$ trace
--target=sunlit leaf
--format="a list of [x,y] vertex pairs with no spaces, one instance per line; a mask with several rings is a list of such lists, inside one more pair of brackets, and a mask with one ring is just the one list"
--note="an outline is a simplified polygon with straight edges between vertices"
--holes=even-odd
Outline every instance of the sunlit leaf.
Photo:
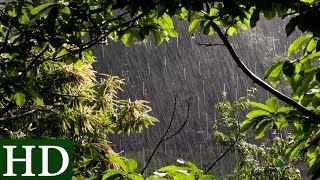
[[26,100],[25,94],[21,92],[16,92],[18,93],[14,94],[13,98],[15,99],[16,104],[20,107],[21,107],[25,104]]
[[295,52],[300,49],[303,44],[309,39],[313,36],[310,34],[306,34],[304,35],[303,35],[298,38],[291,44],[290,45],[288,49],[288,56],[290,56]]
[[204,19],[196,19],[192,21],[189,26],[189,35],[193,37],[194,37],[194,34],[196,30],[199,25],[203,20]]

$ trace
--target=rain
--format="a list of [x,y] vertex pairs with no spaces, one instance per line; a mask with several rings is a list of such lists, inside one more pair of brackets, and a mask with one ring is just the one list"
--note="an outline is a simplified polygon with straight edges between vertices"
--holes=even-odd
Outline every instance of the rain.
[[[167,42],[162,43],[159,47],[155,47],[152,37],[144,44],[136,41],[131,47],[126,47],[122,44],[111,42],[106,46],[98,46],[93,49],[98,59],[94,67],[96,71],[113,75],[118,75],[125,80],[124,91],[119,94],[119,98],[142,99],[149,101],[152,108],[151,114],[159,119],[158,123],[139,134],[123,135],[109,135],[114,151],[121,152],[123,156],[137,160],[141,169],[155,147],[169,123],[174,105],[174,96],[177,95],[177,109],[172,129],[172,133],[178,129],[186,118],[188,101],[191,97],[190,114],[187,125],[179,134],[161,145],[145,174],[150,174],[165,164],[174,164],[179,159],[191,161],[203,169],[220,156],[224,149],[214,144],[212,130],[212,120],[218,118],[213,105],[223,100],[222,91],[227,92],[226,100],[233,101],[242,96],[247,96],[247,88],[257,87],[256,100],[263,101],[270,95],[264,90],[258,87],[247,77],[241,71],[223,46],[206,47],[197,45],[196,41],[202,43],[221,43],[217,36],[204,36],[199,34],[195,39],[191,39],[187,31],[189,25],[185,22],[176,22],[175,26],[179,34],[178,39],[171,39]],[[255,73],[261,77],[266,67],[280,58],[286,56],[286,50],[293,37],[287,38],[283,28],[286,22],[276,20],[271,22],[259,21],[256,28],[240,32],[229,39],[240,59]],[[238,154],[235,154],[222,160],[213,171],[218,176],[225,176],[231,169],[229,163],[233,163]]]

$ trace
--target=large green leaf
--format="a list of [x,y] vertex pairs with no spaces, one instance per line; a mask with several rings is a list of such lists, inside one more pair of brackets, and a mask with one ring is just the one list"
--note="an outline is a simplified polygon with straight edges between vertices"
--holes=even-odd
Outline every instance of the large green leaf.
[[248,102],[248,104],[256,108],[259,108],[265,111],[271,112],[272,111],[270,107],[264,104],[256,102]]
[[266,105],[272,109],[272,112],[276,112],[278,109],[279,105],[277,99],[274,97],[269,98],[266,102]]
[[240,126],[240,133],[242,133],[246,131],[248,130],[246,129],[249,129],[256,121],[253,119],[247,119],[243,121]]
[[313,37],[312,36],[311,34],[306,34],[304,35],[303,35],[298,38],[289,46],[288,51],[288,56],[290,56],[295,52],[300,49],[303,44],[308,40]]
[[203,20],[204,19],[196,19],[192,21],[189,26],[188,31],[189,29],[189,35],[193,37],[194,37],[194,34],[196,30],[199,25]]
[[269,116],[270,114],[271,113],[263,110],[255,110],[250,112],[245,116],[250,119],[251,119],[262,116]]
[[133,160],[129,159],[125,160],[125,163],[127,167],[128,172],[134,172],[137,168],[137,162]]
[[264,74],[264,79],[267,79],[272,72],[277,68],[282,67],[282,66],[286,61],[287,60],[283,60],[279,61],[266,70]]
[[255,133],[253,134],[255,134],[255,138],[258,139],[262,138],[264,136],[267,129],[270,125],[271,121],[270,119],[266,119],[262,121],[257,124]]

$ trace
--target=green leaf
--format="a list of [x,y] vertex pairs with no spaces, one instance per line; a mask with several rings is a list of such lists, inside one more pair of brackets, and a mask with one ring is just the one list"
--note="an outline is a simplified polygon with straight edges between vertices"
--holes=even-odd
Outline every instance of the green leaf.
[[52,6],[56,4],[57,3],[46,3],[44,4],[43,4],[32,9],[30,12],[31,15],[37,15],[41,12],[46,10]]
[[203,29],[203,33],[206,35],[213,35],[214,34],[214,30],[210,23],[208,22]]
[[73,67],[74,65],[74,68],[80,69],[83,65],[83,61],[79,59],[76,63],[74,63]]
[[186,167],[182,167],[173,165],[169,165],[169,166],[164,167],[158,170],[160,172],[177,171],[175,170],[190,170],[190,168]]
[[280,66],[282,67],[282,66],[286,61],[287,60],[282,60],[280,61],[279,61],[271,66],[271,67],[266,70],[264,74],[264,79],[267,79],[269,77],[270,73],[274,71],[274,70]]
[[279,105],[277,99],[274,97],[269,98],[266,102],[266,105],[272,109],[272,112],[276,112],[278,109]]
[[199,180],[215,180],[215,177],[211,175],[204,175],[200,176]]
[[246,131],[248,130],[246,129],[249,129],[256,121],[253,119],[247,119],[243,121],[240,126],[240,133],[242,133]]
[[154,36],[156,46],[159,46],[161,44],[164,39],[164,38],[161,33],[161,32],[157,30],[154,30],[152,31]]
[[[291,160],[292,159],[295,157],[296,153],[298,153],[299,147],[304,141],[302,140],[300,140],[291,145],[289,147],[286,151],[285,153],[288,158],[289,156]],[[292,153],[295,149],[296,150],[294,155],[292,155]]]
[[269,116],[270,114],[271,113],[263,110],[255,110],[250,112],[245,116],[250,119],[251,119],[262,116]]
[[162,16],[163,23],[164,21],[168,26],[170,28],[174,28],[174,26],[173,22],[171,18],[168,14],[164,13]]
[[16,92],[18,93],[14,94],[13,98],[15,99],[16,104],[20,107],[22,107],[25,103],[26,101],[25,94],[21,92]]
[[123,173],[121,171],[115,170],[107,170],[105,175],[103,175],[102,180],[109,180],[120,179],[118,178],[122,179],[123,177]]
[[288,55],[289,57],[295,52],[300,49],[300,48],[305,42],[311,38],[312,38],[312,35],[310,34],[306,34],[304,35],[303,35],[298,38],[289,46],[288,51]]
[[283,168],[285,166],[285,162],[283,160],[279,159],[277,165],[278,168]]
[[188,29],[189,31],[189,35],[192,37],[194,37],[194,34],[196,30],[199,25],[203,20],[204,19],[197,19],[193,20],[190,24]]
[[64,7],[61,11],[61,13],[68,15],[70,15],[70,8],[68,7]]
[[270,84],[274,87],[278,86],[277,85],[280,81],[280,74],[283,68],[282,69],[283,65],[283,64],[278,65],[280,66],[275,67],[271,73],[270,73],[268,77],[269,77]]
[[125,163],[127,167],[127,171],[130,172],[134,172],[136,170],[137,166],[137,162],[133,160],[129,159],[125,160]]
[[114,163],[118,164],[125,172],[128,172],[127,166],[124,161],[121,157],[108,155],[109,160]]
[[124,44],[128,47],[131,45],[133,38],[134,37],[132,32],[128,31],[126,31],[126,32],[122,37],[121,39]]
[[264,104],[255,102],[248,102],[248,104],[256,108],[259,108],[266,111],[271,112],[271,108]]
[[28,92],[31,96],[32,100],[38,105],[40,105],[38,106],[44,105],[43,99],[42,97],[38,92],[31,88],[28,88]]
[[227,33],[230,37],[231,36],[238,32],[238,28],[236,26],[232,26],[227,29]]
[[267,129],[270,125],[271,121],[270,119],[266,119],[262,121],[257,124],[255,133],[253,134],[255,134],[255,138],[258,139],[262,138],[264,136]]
[[310,52],[311,52],[316,49],[317,43],[318,42],[314,39],[311,39],[308,44],[307,47],[307,51]]
[[291,153],[290,151],[290,156],[289,156],[292,161],[295,157],[296,157],[298,153],[304,146],[306,141],[298,141],[294,146],[292,149]]

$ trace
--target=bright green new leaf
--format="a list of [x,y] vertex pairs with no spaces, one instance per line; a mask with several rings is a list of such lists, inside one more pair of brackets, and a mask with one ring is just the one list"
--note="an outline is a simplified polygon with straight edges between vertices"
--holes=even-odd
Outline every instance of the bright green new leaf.
[[76,68],[80,69],[83,65],[83,61],[82,60],[78,60],[75,64],[74,62],[74,66],[73,64],[74,68]]
[[136,173],[132,173],[127,175],[128,177],[128,179],[133,180],[144,180],[144,178],[140,175]]
[[209,16],[213,17],[211,16],[216,16],[218,14],[219,10],[216,8],[211,8],[209,14]]
[[30,12],[31,15],[37,15],[41,12],[45,11],[46,10],[52,6],[56,4],[57,3],[47,3],[43,4],[32,9]]
[[189,29],[189,35],[193,37],[194,37],[194,34],[196,30],[199,25],[203,20],[204,19],[196,19],[192,21],[189,26],[188,31]]
[[290,56],[295,52],[300,49],[300,48],[305,42],[311,38],[312,38],[312,35],[310,34],[306,34],[304,35],[303,35],[298,38],[289,46],[288,51],[288,56]]
[[280,81],[280,74],[283,68],[282,69],[283,65],[282,63],[280,66],[278,66],[274,69],[273,70],[269,75],[269,79],[270,83],[273,87],[276,87],[277,85]]
[[267,79],[272,72],[277,68],[282,67],[282,66],[285,62],[285,60],[280,60],[282,61],[279,61],[266,70],[264,74],[264,79]]
[[108,155],[109,160],[114,163],[118,164],[125,172],[128,172],[127,166],[122,158],[117,156]]
[[314,50],[315,50],[315,49],[317,45],[317,41],[315,39],[311,39],[308,44],[307,47],[307,51],[310,52]]
[[270,114],[271,113],[263,110],[255,110],[250,112],[245,116],[250,119],[251,119],[262,116],[269,116]]
[[182,167],[173,165],[169,165],[169,166],[164,167],[158,170],[160,172],[162,172],[175,171],[180,170],[190,170],[190,168],[188,167]]
[[61,13],[68,15],[70,15],[70,8],[68,7],[64,7],[61,11]]
[[26,101],[25,94],[21,92],[16,92],[18,93],[14,94],[13,98],[15,99],[16,104],[20,107],[22,107],[25,103]]
[[242,133],[246,131],[248,130],[246,129],[249,129],[256,121],[253,119],[247,119],[245,120],[244,120],[240,126],[240,133]]
[[171,18],[168,14],[164,13],[162,16],[163,23],[164,21],[168,26],[170,28],[174,28],[174,26],[173,22]]
[[270,107],[264,104],[255,102],[248,102],[248,104],[256,108],[259,108],[266,111],[271,112],[272,111]]
[[131,159],[127,159],[126,161],[125,159],[125,163],[127,167],[128,172],[134,172],[137,168],[137,162]]
[[308,3],[312,4],[315,0],[299,0],[302,2]]
[[274,97],[269,98],[266,102],[266,105],[272,109],[272,112],[276,112],[278,109],[279,105],[277,99]]
[[133,37],[133,33],[129,32],[131,31],[126,31],[126,32],[122,37],[121,39],[124,44],[128,47],[131,45],[134,35]]
[[231,36],[238,32],[238,28],[236,26],[232,26],[228,28],[227,29],[227,33],[230,37]]

